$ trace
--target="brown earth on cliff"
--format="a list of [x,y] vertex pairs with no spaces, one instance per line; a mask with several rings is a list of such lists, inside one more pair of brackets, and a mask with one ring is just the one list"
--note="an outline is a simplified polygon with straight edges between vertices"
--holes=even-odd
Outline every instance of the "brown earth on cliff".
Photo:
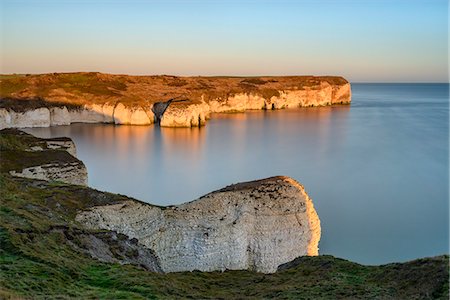
[[[68,105],[78,106],[86,104],[100,104],[120,102],[127,106],[150,104],[181,96],[190,103],[207,102],[212,99],[225,98],[241,93],[253,94],[266,98],[279,95],[279,91],[286,90],[311,90],[320,89],[324,83],[334,86],[342,86],[348,84],[348,81],[341,77],[333,76],[293,76],[273,77],[269,76],[257,77],[228,77],[224,76],[210,77],[182,77],[165,75],[149,76],[116,75],[91,72],[83,73],[56,73],[33,75],[0,75],[0,95],[1,101],[0,108],[10,108],[17,111],[22,111],[31,107],[42,107]],[[27,101],[26,104],[16,100]],[[33,100],[39,102],[33,104]]]

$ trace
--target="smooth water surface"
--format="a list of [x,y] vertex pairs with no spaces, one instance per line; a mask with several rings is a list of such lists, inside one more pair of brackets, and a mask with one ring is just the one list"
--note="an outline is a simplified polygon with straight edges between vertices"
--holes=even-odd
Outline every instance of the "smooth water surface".
[[204,128],[182,129],[160,128],[156,126],[126,126],[77,124],[69,126],[29,129],[25,131],[43,137],[70,136],[76,143],[79,157],[87,165],[90,187],[128,195],[144,201],[162,205],[176,204],[191,200],[209,192],[233,183],[278,175],[288,175],[302,183],[313,200],[322,224],[321,254],[329,254],[367,264],[377,264],[448,253],[449,174],[448,141],[448,84],[354,84],[352,106],[342,106],[214,115]]

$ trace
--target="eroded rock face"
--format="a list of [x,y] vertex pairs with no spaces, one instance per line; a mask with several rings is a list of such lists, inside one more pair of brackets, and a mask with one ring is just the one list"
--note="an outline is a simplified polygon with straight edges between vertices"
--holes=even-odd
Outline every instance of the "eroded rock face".
[[71,123],[104,123],[105,121],[105,116],[102,112],[102,107],[97,105],[87,106],[87,105],[83,107],[78,109],[73,109],[69,110],[70,122]]
[[88,180],[87,171],[83,163],[75,162],[70,162],[64,163],[58,162],[24,168],[22,171],[13,171],[8,172],[13,176],[51,181],[59,181],[71,184],[82,185],[88,185]]
[[[54,149],[67,151],[71,156],[77,157],[76,148],[74,142],[69,138],[54,138],[52,139],[45,139],[46,147],[48,149]],[[38,149],[41,150],[43,149]]]
[[[98,94],[99,90],[94,91],[85,86],[77,86],[75,91],[84,90],[84,97],[67,90],[62,86],[58,87],[58,79],[71,75],[37,75],[37,78],[22,78],[26,84],[37,86],[51,80],[57,88],[51,90],[45,99],[31,100],[19,100],[26,95],[36,97],[30,88],[12,95],[20,98],[4,99],[0,106],[0,128],[45,127],[55,125],[66,125],[79,122],[86,123],[109,123],[133,125],[147,125],[157,123],[164,127],[194,127],[204,125],[211,113],[220,113],[243,112],[247,110],[268,110],[339,104],[349,104],[351,100],[351,86],[343,77],[323,76],[291,76],[248,78],[232,77],[209,77],[144,76],[134,77],[91,73],[93,74],[77,74],[101,86],[110,82],[112,86],[107,88],[104,95]],[[115,91],[112,96],[107,92],[115,89],[117,81],[109,82],[114,78],[128,87],[121,92]],[[171,103],[166,110],[167,99],[175,99],[182,95],[186,98],[186,102]],[[39,78],[47,78],[41,84]]]
[[182,103],[177,105],[171,104],[164,113],[161,118],[160,122],[160,126],[165,127],[195,127],[205,125],[207,116],[209,118],[209,105],[205,103],[191,104],[186,104]]
[[17,112],[12,110],[0,109],[0,129],[7,128],[46,127],[60,125],[69,125],[73,123],[109,123],[133,125],[148,125],[154,123],[154,117],[151,109],[145,111],[141,106],[131,107],[126,107],[120,103],[116,105],[107,103],[103,105],[91,104],[93,105],[85,105],[79,108],[56,107],[32,109],[22,112]]
[[[49,127],[51,122],[50,119],[50,112],[48,108],[39,108],[31,110],[20,112],[8,111],[7,114],[10,116],[4,121],[0,121],[0,124],[5,124],[5,127],[14,127],[18,128],[33,127]],[[2,113],[2,115],[6,114],[6,113]]]
[[262,110],[266,108],[266,100],[262,96],[244,93],[240,93],[235,95],[230,96],[223,99],[222,98],[218,98],[209,102],[210,108],[211,113],[222,113],[239,112],[243,112],[247,110]]
[[69,112],[67,108],[65,107],[53,107],[49,109],[50,113],[50,124],[51,126],[62,125],[70,125],[71,121],[71,117]]
[[[126,107],[120,102],[115,108],[113,113],[114,119],[114,124],[141,125],[148,125],[153,123],[153,114],[150,110],[148,114],[142,107],[136,106],[138,107]],[[148,117],[150,113],[151,117]]]
[[88,177],[86,168],[82,161],[76,159],[76,149],[75,145],[71,139],[66,137],[45,139],[38,138],[16,129],[4,129],[0,131],[0,137],[10,138],[14,138],[22,144],[21,148],[17,149],[12,149],[4,148],[0,149],[0,156],[4,162],[0,166],[1,172],[7,172],[13,176],[19,177],[52,181],[61,181],[67,183],[79,185],[88,185]]
[[189,271],[195,270],[206,271],[233,269],[247,269],[267,273],[275,272],[278,266],[302,255],[317,255],[320,236],[320,222],[312,202],[301,185],[291,178],[285,177],[273,177],[267,179],[233,185],[206,195],[194,201],[181,205],[162,208],[135,201],[127,201],[123,203],[96,207],[79,213],[75,219],[93,229],[104,229],[113,230],[139,240],[141,244],[153,250],[159,259],[162,270],[166,272]]

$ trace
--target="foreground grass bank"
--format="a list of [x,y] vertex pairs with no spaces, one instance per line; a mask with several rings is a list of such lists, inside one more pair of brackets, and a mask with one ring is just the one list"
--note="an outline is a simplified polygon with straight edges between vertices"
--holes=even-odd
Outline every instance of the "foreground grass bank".
[[[0,213],[1,239],[0,261],[1,269],[1,297],[47,298],[52,297],[93,298],[144,298],[211,298],[236,299],[269,298],[273,297],[289,299],[310,298],[359,298],[448,299],[448,256],[422,259],[406,263],[381,266],[365,266],[329,256],[303,257],[285,266],[282,270],[270,275],[244,271],[213,272],[209,273],[193,272],[162,274],[149,272],[138,266],[102,263],[77,250],[72,244],[77,244],[77,235],[86,230],[77,225],[73,219],[75,210],[84,202],[80,198],[89,193],[89,188],[25,179],[16,179],[4,174],[0,178],[0,188],[2,192]],[[66,228],[62,232],[55,228]]]

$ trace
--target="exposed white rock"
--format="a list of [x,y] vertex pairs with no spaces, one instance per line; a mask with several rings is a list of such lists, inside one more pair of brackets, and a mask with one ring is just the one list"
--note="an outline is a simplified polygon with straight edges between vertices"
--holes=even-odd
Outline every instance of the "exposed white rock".
[[104,117],[104,122],[107,123],[114,123],[114,116],[113,118],[114,113],[115,105],[114,105],[107,103],[101,106],[101,111]]
[[120,102],[115,108],[113,118],[114,116],[114,123],[117,124],[140,125],[148,125],[153,123],[153,117],[151,120],[145,111],[142,107],[127,107]]
[[[240,93],[214,99],[204,102],[205,94],[201,98],[201,103],[171,103],[160,119],[160,125],[164,127],[194,127],[204,125],[209,117],[210,113],[235,112],[243,112],[247,110],[278,109],[293,108],[313,106],[322,106],[336,104],[345,104],[351,102],[351,88],[349,83],[342,85],[333,85],[323,80],[317,87],[290,88],[277,91],[278,95],[271,97],[248,93]],[[146,109],[138,104],[127,106],[122,103],[108,103],[85,105],[77,109],[58,108],[42,108],[34,109],[24,112],[17,112],[0,108],[0,129],[8,127],[18,128],[29,127],[47,127],[53,125],[67,125],[73,123],[109,123],[135,125],[147,125],[155,123],[155,117],[150,107]]]
[[235,95],[227,97],[224,101],[221,99],[212,100],[209,102],[210,108],[210,112],[214,113],[233,112],[243,112],[246,110],[260,110],[265,109],[265,99],[258,95],[249,94],[245,93],[240,93]]
[[87,176],[87,171],[83,163],[79,162],[69,162],[64,164],[58,163],[53,163],[37,166],[25,168],[21,172],[15,171],[11,171],[9,172],[12,176],[43,180],[54,181],[60,181],[71,184],[83,185],[87,185],[88,181]]
[[127,235],[131,238],[137,238],[141,244],[153,250],[160,260],[163,271],[170,272],[199,270],[203,271],[248,269],[266,273],[274,273],[279,265],[290,261],[299,256],[308,255],[317,255],[320,236],[320,222],[312,202],[301,185],[291,178],[285,177],[273,177],[267,179],[234,185],[206,195],[197,200],[182,205],[162,208],[131,200],[120,204],[100,206],[79,213],[76,219],[90,228],[113,230]]
[[318,90],[313,90],[306,88],[302,90],[297,90],[279,91],[279,96],[274,96],[269,99],[266,103],[268,108],[277,109],[294,108],[314,106],[320,106],[331,105],[332,99],[332,86],[327,83],[322,83],[323,87]]
[[81,108],[77,109],[71,109],[69,110],[70,120],[71,123],[101,123],[105,122],[105,118],[101,106],[93,105],[89,106],[85,106]]
[[209,105],[205,103],[191,104],[183,104],[170,105],[165,112],[162,117],[160,121],[160,126],[165,127],[195,127],[205,125],[205,124],[210,112]]
[[136,107],[138,108],[132,108],[131,110],[131,114],[129,124],[132,125],[146,125],[153,124],[154,120],[153,116],[150,118],[146,111],[141,107]]
[[50,126],[63,125],[70,125],[71,121],[71,118],[68,110],[65,106],[63,107],[54,107],[50,108]]
[[[50,112],[48,108],[39,108],[23,112],[19,112],[9,111],[10,121],[10,127],[20,128],[31,127],[50,127]],[[0,123],[7,123],[5,122],[0,120]]]
[[31,109],[25,112],[17,112],[5,109],[0,109],[0,129],[7,128],[45,127],[60,125],[69,125],[73,123],[109,123],[135,125],[148,125],[154,123],[154,116],[150,109],[148,112],[141,107],[126,107],[120,103],[116,106],[108,103],[103,105],[92,104],[77,108],[58,107]]
[[345,104],[350,103],[351,99],[352,96],[350,83],[348,83],[342,86],[333,86],[332,97],[332,104]]
[[7,109],[1,108],[0,111],[0,130],[2,129],[11,127],[11,117],[10,113]]
[[69,138],[64,137],[45,139],[38,138],[16,129],[5,129],[0,133],[9,136],[14,136],[19,140],[24,137],[23,141],[25,146],[21,155],[16,154],[22,150],[12,151],[6,151],[1,155],[6,155],[6,160],[11,160],[5,172],[9,172],[12,176],[52,181],[60,181],[72,184],[83,185],[87,185],[88,181],[87,171],[84,163],[76,158],[76,148],[74,142]]
[[[55,149],[63,150],[67,151],[70,154],[75,157],[77,157],[76,148],[76,147],[73,141],[69,139],[67,140],[50,139],[46,139],[46,144],[48,149],[57,150]],[[40,150],[44,150],[41,148],[39,149],[32,149],[35,151]]]

